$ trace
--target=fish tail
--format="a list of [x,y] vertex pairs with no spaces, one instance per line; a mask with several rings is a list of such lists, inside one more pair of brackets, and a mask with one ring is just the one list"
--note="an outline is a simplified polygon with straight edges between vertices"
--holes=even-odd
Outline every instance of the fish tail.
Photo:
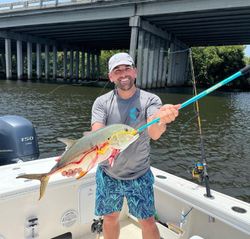
[[44,174],[27,174],[21,175],[15,178],[23,178],[35,180],[39,180],[41,184],[40,185],[40,193],[39,200],[43,197],[48,183],[50,176],[46,173],[42,173]]

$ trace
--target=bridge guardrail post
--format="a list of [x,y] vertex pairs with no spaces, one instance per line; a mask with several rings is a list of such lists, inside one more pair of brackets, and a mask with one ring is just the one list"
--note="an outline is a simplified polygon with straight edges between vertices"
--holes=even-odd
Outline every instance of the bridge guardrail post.
[[25,1],[23,6],[25,7],[23,8],[28,8],[28,3],[30,2],[26,1]]

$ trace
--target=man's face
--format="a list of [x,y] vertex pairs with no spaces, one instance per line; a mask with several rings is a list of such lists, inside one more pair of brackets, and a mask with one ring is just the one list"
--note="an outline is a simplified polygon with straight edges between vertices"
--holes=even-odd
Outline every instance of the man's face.
[[136,68],[132,67],[134,66],[126,65],[120,65],[116,67],[109,73],[109,75],[110,81],[115,83],[116,87],[124,91],[128,91],[129,90],[133,87],[137,74]]

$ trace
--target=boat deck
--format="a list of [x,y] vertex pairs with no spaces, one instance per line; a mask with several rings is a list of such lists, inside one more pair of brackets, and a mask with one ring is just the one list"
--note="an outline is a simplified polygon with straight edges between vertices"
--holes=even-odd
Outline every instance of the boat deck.
[[[120,232],[120,239],[127,239],[129,235],[130,238],[137,239],[142,238],[141,234],[141,230],[138,224],[133,220],[129,218],[127,219],[125,219],[120,222],[121,231]],[[104,238],[101,234],[100,239],[104,239]]]
[[[137,221],[130,217],[127,217],[120,221],[120,226],[121,228],[120,235],[119,239],[125,239],[129,238],[138,239],[142,239],[142,236],[140,227]],[[159,223],[157,223],[158,228],[160,232],[161,239],[176,239],[180,238],[180,235],[167,228]],[[86,238],[93,239],[104,239],[103,235],[101,234],[99,238],[98,235],[94,233],[90,233],[92,234],[86,235]]]
[[[0,222],[0,228],[1,236],[5,238],[28,238],[35,231],[30,227],[28,227],[30,219],[37,218],[38,222],[36,229],[40,238],[61,239],[97,239],[97,233],[91,233],[91,226],[95,217],[94,213],[95,203],[95,170],[88,174],[81,180],[63,177],[59,174],[53,176],[48,186],[46,195],[42,200],[38,201],[39,188],[39,182],[35,180],[16,180],[16,176],[25,173],[38,173],[50,171],[54,164],[54,158],[51,158],[19,164],[2,166],[0,176],[1,187],[0,188],[0,209],[1,213]],[[213,198],[208,198],[204,196],[205,189],[201,186],[154,168],[151,168],[155,178],[154,190],[156,210],[158,219],[163,223],[168,223],[169,228],[159,223],[158,226],[162,239],[189,239],[197,235],[203,238],[207,238],[219,239],[223,238],[232,239],[249,239],[250,231],[250,204],[212,190]],[[131,216],[125,199],[123,209],[120,215],[121,228],[120,239],[127,238],[137,239],[142,237],[140,227],[136,219]],[[14,230],[9,230],[9,225],[17,225]],[[177,227],[182,224],[182,231]],[[51,222],[48,225],[48,216]],[[99,238],[103,238],[101,234]]]

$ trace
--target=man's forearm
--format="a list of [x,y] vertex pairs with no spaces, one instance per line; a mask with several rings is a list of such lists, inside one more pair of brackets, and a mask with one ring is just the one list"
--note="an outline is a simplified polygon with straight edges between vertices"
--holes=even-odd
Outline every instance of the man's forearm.
[[148,128],[148,132],[150,137],[155,140],[159,139],[162,134],[166,131],[166,125],[169,124],[175,120],[179,113],[178,111],[180,107],[180,103],[179,105],[171,105],[168,104],[161,106],[160,109],[147,119],[147,122],[149,122],[157,118],[160,118],[160,122],[158,124],[154,124],[152,125]]
[[[158,123],[151,125],[148,129],[148,133],[151,139],[156,140],[160,138],[162,134],[166,131],[166,124],[162,123]],[[153,117],[149,117],[147,121],[149,122],[156,118],[157,117],[151,116]]]

